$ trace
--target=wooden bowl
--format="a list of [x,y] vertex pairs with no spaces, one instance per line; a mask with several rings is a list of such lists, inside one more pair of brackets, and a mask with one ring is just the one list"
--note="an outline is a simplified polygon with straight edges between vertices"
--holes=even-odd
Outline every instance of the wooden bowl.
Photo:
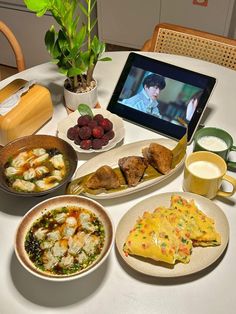
[[[111,220],[104,207],[97,202],[85,197],[72,195],[62,195],[53,197],[41,202],[35,206],[29,211],[26,214],[22,219],[17,230],[15,240],[15,249],[16,255],[19,261],[25,269],[35,276],[46,280],[59,282],[63,281],[67,281],[80,278],[90,273],[101,265],[105,260],[109,254],[114,240],[114,228]],[[102,225],[104,232],[104,240],[99,255],[86,267],[82,269],[76,270],[71,273],[64,272],[60,274],[56,274],[48,271],[42,270],[42,267],[38,267],[33,263],[28,254],[25,247],[25,240],[29,231],[34,223],[37,221],[44,215],[56,209],[63,208],[65,213],[65,208],[68,208],[72,206],[74,211],[83,208],[91,214],[95,215]],[[74,234],[69,236],[70,239],[75,236],[76,237],[78,232],[82,232],[79,229],[82,223],[79,221]],[[63,226],[60,223],[56,224],[56,229],[59,225],[59,230],[63,230]],[[37,248],[37,242],[30,240],[30,243],[34,243],[32,247]],[[38,249],[37,250],[37,256],[43,254],[42,250],[39,254]],[[44,217],[44,223],[47,224],[47,218]],[[50,252],[53,252],[54,247],[50,247]],[[46,234],[45,241],[49,241]],[[84,252],[85,246],[80,249]],[[62,237],[63,241],[65,241],[65,237]],[[72,256],[76,259],[76,254]],[[41,238],[40,243],[44,242]],[[64,256],[69,253],[65,252]],[[78,218],[74,213],[74,217]],[[39,226],[43,229],[47,228]],[[68,241],[68,249],[69,247],[69,239]],[[52,220],[49,221],[52,225]],[[95,231],[97,235],[98,231]],[[30,248],[32,254],[32,248],[31,249]]]
[[[47,194],[53,192],[66,184],[70,180],[74,173],[76,169],[78,160],[77,155],[75,151],[71,145],[65,141],[55,136],[45,135],[31,135],[29,136],[21,137],[9,143],[5,146],[0,148],[0,189],[4,191],[13,195],[20,196],[38,196]],[[6,176],[4,172],[6,163],[8,162],[11,157],[22,151],[33,149],[34,148],[38,148],[51,149],[55,148],[59,150],[65,157],[69,164],[69,168],[65,176],[61,182],[56,186],[50,189],[42,191],[36,192],[24,192],[18,191],[12,188],[8,185]]]

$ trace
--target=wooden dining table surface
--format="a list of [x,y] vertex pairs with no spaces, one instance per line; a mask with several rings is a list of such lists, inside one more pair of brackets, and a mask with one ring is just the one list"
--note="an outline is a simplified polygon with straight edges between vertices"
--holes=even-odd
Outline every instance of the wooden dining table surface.
[[[216,198],[212,200],[223,212],[227,218],[229,225],[229,243],[224,253],[218,260],[199,272],[184,276],[170,278],[150,276],[141,273],[129,267],[120,256],[114,244],[108,258],[98,269],[86,276],[72,281],[56,283],[37,278],[25,270],[19,262],[14,252],[14,246],[16,230],[23,216],[35,205],[44,199],[64,193],[63,189],[42,197],[30,198],[14,197],[0,190],[0,314],[20,313],[76,313],[89,314],[93,313],[112,314],[152,314],[156,313],[165,314],[208,314],[235,313],[236,251],[236,195],[228,198]],[[217,81],[201,121],[202,125],[222,128],[230,133],[236,144],[236,71],[208,62],[181,56],[145,52],[137,52],[152,58],[215,77]],[[16,78],[22,78],[26,80],[35,80],[40,84],[47,87],[51,93],[54,109],[53,118],[39,130],[37,134],[44,134],[57,135],[57,123],[68,115],[63,98],[63,82],[65,77],[58,73],[57,67],[51,63],[45,63],[23,71],[0,82],[0,89]],[[107,209],[116,229],[121,218],[132,206],[149,197],[167,192],[182,192],[183,172],[183,166],[174,175],[158,184],[136,193],[117,198],[97,200]],[[104,53],[113,59],[108,62],[99,62],[95,69],[95,77],[98,83],[98,100],[102,108],[106,108],[129,53],[125,51]],[[142,140],[162,138],[165,136],[124,120],[125,134],[123,145]],[[78,153],[78,168],[97,154],[90,154]],[[193,142],[187,148],[187,155],[193,151]],[[236,178],[236,172],[228,171],[230,175]],[[232,160],[236,159],[232,152]]]

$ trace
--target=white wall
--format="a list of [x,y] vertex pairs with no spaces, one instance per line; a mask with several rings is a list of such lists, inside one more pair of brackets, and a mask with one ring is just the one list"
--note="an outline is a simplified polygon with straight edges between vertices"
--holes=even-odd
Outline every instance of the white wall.
[[[23,0],[8,0],[2,1],[0,0],[0,19],[8,25],[12,29],[20,44],[25,58],[26,68],[39,64],[50,61],[51,57],[47,51],[44,42],[44,37],[47,30],[53,25],[58,25],[50,14],[45,15],[41,17],[37,17],[34,12],[29,12],[24,4]],[[15,66],[15,59],[11,49],[5,37],[0,33],[1,50],[0,53],[0,64]],[[86,19],[82,14],[80,21],[81,24]],[[96,7],[95,9],[93,18],[96,17]],[[95,28],[93,33],[97,34],[97,28]]]
[[[201,29],[215,33],[221,34],[236,39],[236,0],[209,0],[207,8],[192,5],[192,0],[149,0],[145,1],[141,0],[98,0],[99,37],[106,42],[113,44],[140,49],[145,40],[151,37],[154,25],[160,22],[171,22]],[[23,0],[0,0],[0,19],[7,23],[12,29],[21,44],[26,61],[26,67],[30,67],[50,60],[50,56],[46,50],[44,43],[44,35],[51,25],[55,23],[54,19],[49,15],[38,18],[34,13],[27,11],[25,6]],[[0,35],[1,46],[0,59],[0,64],[15,66],[14,55],[9,53],[10,49],[5,39]],[[94,32],[97,33],[97,28]]]
[[231,37],[235,37],[236,27],[236,11],[235,0],[208,0],[208,6],[193,5],[193,0],[150,0],[146,1],[140,0],[98,0],[98,27],[100,39],[110,44],[121,45],[133,48],[141,48],[144,42],[152,36],[153,30],[155,25],[161,22],[171,23],[202,30],[208,32]]
[[194,5],[192,0],[179,0],[175,1],[171,0],[162,0],[161,9],[160,22],[167,22],[197,29],[224,36],[228,36],[231,22],[231,17],[234,4],[235,0],[208,0],[208,6]]
[[236,39],[236,2],[235,0],[234,5],[232,11],[231,21],[229,29],[229,34],[227,35],[231,38],[232,38]]

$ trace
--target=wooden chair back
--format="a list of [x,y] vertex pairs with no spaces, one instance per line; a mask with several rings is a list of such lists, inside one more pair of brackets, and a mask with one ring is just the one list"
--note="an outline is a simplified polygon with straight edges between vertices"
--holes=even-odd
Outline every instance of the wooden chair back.
[[11,46],[15,56],[16,64],[17,68],[19,72],[25,70],[25,63],[23,53],[20,45],[18,41],[15,36],[11,30],[4,22],[0,20],[0,30],[6,38]]
[[166,23],[156,25],[152,38],[145,42],[145,43],[141,50],[144,51],[151,51],[186,56],[211,62],[236,70],[236,40],[227,38],[223,36],[213,34],[193,29]]

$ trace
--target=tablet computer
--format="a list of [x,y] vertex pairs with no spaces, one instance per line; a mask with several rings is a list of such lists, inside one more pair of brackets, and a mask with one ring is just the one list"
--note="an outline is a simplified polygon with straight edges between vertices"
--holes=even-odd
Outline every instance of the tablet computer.
[[186,133],[186,126],[188,129],[188,143],[190,143],[202,116],[208,100],[216,82],[215,78],[170,64],[135,53],[130,53],[120,76],[107,108],[110,111],[130,121],[172,138],[178,140]]

